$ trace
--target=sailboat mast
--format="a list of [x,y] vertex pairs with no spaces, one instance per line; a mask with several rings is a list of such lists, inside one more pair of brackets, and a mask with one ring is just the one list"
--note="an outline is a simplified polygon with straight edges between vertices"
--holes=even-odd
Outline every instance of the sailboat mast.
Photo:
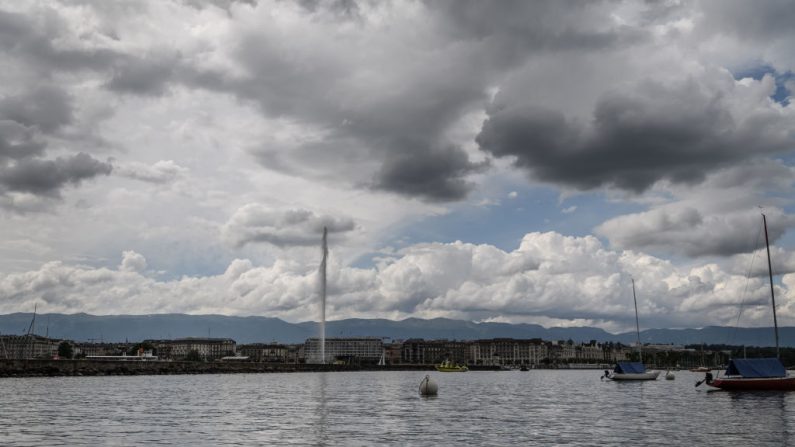
[[633,277],[632,282],[633,298],[635,310],[637,339],[639,354],[639,359],[641,363],[643,362],[642,355],[642,345],[640,340],[639,325],[637,304],[634,279]]
[[33,357],[32,337],[31,334],[35,335],[35,322],[37,310],[37,303],[34,303],[34,311],[32,319],[26,334],[27,348],[29,357]]
[[771,258],[770,253],[768,233],[766,222],[766,216],[762,213],[764,229],[767,255],[769,278],[773,313],[775,335],[776,351],[776,355],[780,360],[779,347],[779,338],[777,321],[775,300],[772,270]]
[[34,303],[34,311],[32,319],[27,331],[26,335],[29,336],[33,333],[35,333],[35,322],[37,310],[37,303]]

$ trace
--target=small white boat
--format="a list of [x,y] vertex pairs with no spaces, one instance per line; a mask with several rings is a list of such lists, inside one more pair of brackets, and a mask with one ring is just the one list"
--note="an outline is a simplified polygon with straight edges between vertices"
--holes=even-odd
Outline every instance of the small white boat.
[[675,378],[675,377],[674,373],[669,370],[667,372],[666,370],[665,379],[668,380],[674,380]]

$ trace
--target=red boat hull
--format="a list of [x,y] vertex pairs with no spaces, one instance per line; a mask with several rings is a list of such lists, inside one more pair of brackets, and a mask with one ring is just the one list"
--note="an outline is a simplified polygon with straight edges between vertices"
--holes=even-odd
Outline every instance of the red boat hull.
[[791,377],[766,378],[735,378],[729,377],[717,378],[711,381],[708,385],[713,387],[731,391],[795,391],[795,376]]

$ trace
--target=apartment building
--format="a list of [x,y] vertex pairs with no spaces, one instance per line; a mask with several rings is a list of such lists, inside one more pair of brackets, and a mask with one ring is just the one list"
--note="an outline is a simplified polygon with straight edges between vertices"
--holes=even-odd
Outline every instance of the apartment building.
[[289,347],[283,344],[269,343],[271,344],[257,343],[247,344],[237,346],[236,350],[238,355],[246,357],[255,362],[269,362],[286,363],[288,359]]
[[171,340],[145,340],[144,343],[150,343],[155,349],[160,359],[181,360],[186,359],[191,351],[196,351],[200,359],[206,361],[214,361],[226,356],[234,356],[236,353],[236,341],[226,338],[182,338]]
[[328,364],[338,362],[353,364],[357,364],[378,363],[381,358],[384,351],[383,341],[379,338],[367,337],[361,337],[357,338],[327,338],[325,341],[325,363],[322,359],[321,354],[320,338],[310,338],[305,341],[303,354],[306,362],[315,364],[324,363]]
[[53,339],[37,335],[31,334],[29,335],[0,335],[0,358],[9,359],[29,359],[52,358],[58,353],[58,346],[61,340]]

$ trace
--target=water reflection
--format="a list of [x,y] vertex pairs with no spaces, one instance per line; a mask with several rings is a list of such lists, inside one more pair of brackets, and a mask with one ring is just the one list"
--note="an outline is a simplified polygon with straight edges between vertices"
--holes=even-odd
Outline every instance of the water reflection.
[[316,374],[311,374],[314,384],[312,395],[315,399],[316,405],[314,413],[315,417],[314,425],[315,427],[315,440],[318,445],[327,445],[329,440],[327,432],[328,416],[327,392],[328,380],[328,373],[318,373]]
[[728,402],[735,411],[733,413],[741,415],[745,414],[749,424],[753,424],[759,432],[760,439],[773,443],[777,442],[781,445],[793,445],[795,438],[791,438],[789,426],[793,417],[788,410],[788,399],[791,399],[790,394],[780,392],[766,391],[749,392],[725,392]]

